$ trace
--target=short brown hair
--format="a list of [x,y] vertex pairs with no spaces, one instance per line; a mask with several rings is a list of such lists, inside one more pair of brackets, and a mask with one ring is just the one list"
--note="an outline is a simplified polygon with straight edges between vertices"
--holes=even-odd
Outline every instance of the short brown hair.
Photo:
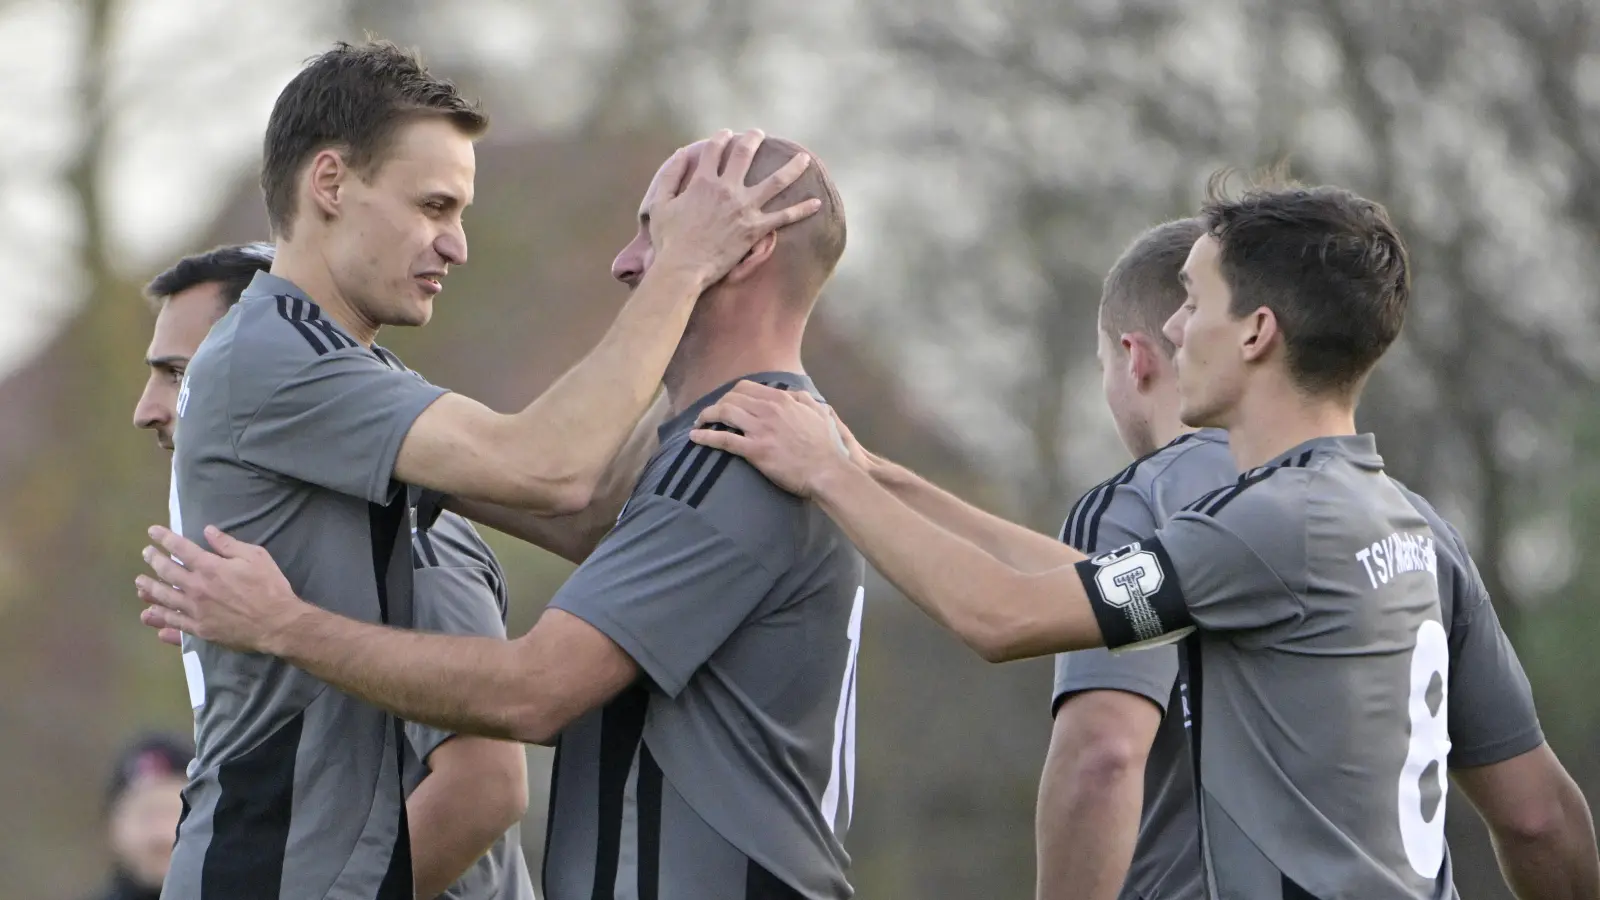
[[1166,222],[1143,232],[1126,248],[1104,279],[1100,308],[1100,325],[1112,341],[1129,332],[1141,333],[1153,338],[1170,359],[1177,347],[1164,335],[1163,325],[1184,303],[1186,292],[1179,276],[1193,245],[1205,232],[1205,226],[1195,217]]
[[[806,171],[796,181],[766,204],[766,212],[777,211],[812,198],[822,200],[821,208],[814,214],[782,229],[794,248],[803,252],[792,258],[801,270],[795,273],[806,281],[802,286],[812,295],[819,292],[835,269],[845,250],[847,234],[843,204],[836,186],[822,161],[813,153]],[[755,184],[772,174],[798,154],[810,152],[796,142],[784,138],[768,136],[757,149],[746,177],[746,184]]]
[[278,96],[265,133],[261,184],[273,234],[287,237],[295,214],[296,180],[301,169],[318,151],[339,147],[350,167],[368,177],[380,166],[399,127],[420,117],[435,116],[448,119],[469,138],[481,136],[489,122],[476,103],[468,103],[451,83],[429,73],[416,54],[386,41],[371,41],[358,45],[338,42],[333,49],[313,58]]
[[272,244],[258,243],[219,246],[203,252],[185,256],[151,280],[144,290],[145,297],[156,308],[175,295],[201,284],[214,283],[219,286],[220,298],[225,308],[234,305],[258,272],[269,271],[274,261],[275,249]]
[[1315,395],[1356,392],[1402,329],[1410,292],[1408,252],[1383,206],[1335,186],[1306,187],[1278,180],[1249,186],[1237,199],[1228,195],[1229,171],[1213,174],[1200,216],[1208,234],[1219,243],[1221,273],[1231,293],[1231,314],[1241,318],[1262,307],[1272,310],[1283,336],[1290,375],[1302,391]]

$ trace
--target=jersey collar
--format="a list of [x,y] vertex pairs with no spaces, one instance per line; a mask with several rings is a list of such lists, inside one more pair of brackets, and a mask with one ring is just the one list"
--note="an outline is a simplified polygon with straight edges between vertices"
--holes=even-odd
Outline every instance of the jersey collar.
[[1372,433],[1321,437],[1311,439],[1279,455],[1260,468],[1267,468],[1287,465],[1304,466],[1313,458],[1331,456],[1341,457],[1361,467],[1377,470],[1383,468],[1383,461],[1376,449],[1375,438]]
[[746,375],[722,385],[697,400],[686,409],[664,422],[658,429],[658,440],[664,444],[670,437],[692,428],[699,413],[713,404],[736,385],[740,381],[746,380],[774,386],[780,384],[786,385],[789,389],[804,389],[819,400],[823,399],[808,376],[798,373],[770,371]]

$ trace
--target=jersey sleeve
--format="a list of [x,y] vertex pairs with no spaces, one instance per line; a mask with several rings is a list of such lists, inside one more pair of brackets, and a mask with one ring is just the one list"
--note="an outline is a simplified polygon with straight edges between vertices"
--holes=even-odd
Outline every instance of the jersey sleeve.
[[1451,767],[1467,768],[1503,762],[1535,748],[1545,741],[1526,674],[1500,623],[1477,568],[1455,534],[1451,535],[1460,547],[1467,571],[1454,583],[1454,609],[1448,641],[1451,656],[1448,719],[1451,747],[1448,762]]
[[665,495],[649,493],[634,496],[612,532],[557,593],[549,606],[577,616],[615,641],[632,658],[660,691],[672,698],[682,691],[694,674],[742,623],[751,617],[777,581],[776,565],[770,566],[705,509]]
[[[486,568],[446,557],[440,560],[437,548],[419,547],[414,551],[419,554],[414,575],[415,630],[452,635],[487,637],[505,639],[506,635],[494,574]],[[407,721],[405,728],[407,738],[419,758],[425,762],[430,754],[454,735],[449,732]],[[429,556],[440,563],[430,563]]]
[[1226,510],[1212,499],[1176,515],[1152,536],[1080,562],[1076,569],[1109,649],[1155,646],[1175,641],[1195,629],[1233,633],[1236,639],[1248,640],[1251,634],[1289,624],[1304,616],[1300,590],[1306,572],[1304,513],[1295,511],[1292,498],[1275,496],[1260,488],[1246,490],[1243,482],[1226,495]]
[[[403,439],[421,412],[446,391],[403,369],[392,368],[363,347],[321,353],[278,382],[253,410],[247,411],[234,436],[235,450],[242,462],[284,476],[377,503],[387,503],[396,487],[391,474]],[[235,373],[235,380],[252,376],[246,371]]]
[[[1165,712],[1179,669],[1176,648],[1158,648],[1139,653],[1119,654],[1096,648],[1059,654],[1055,658],[1051,711],[1053,716],[1067,698],[1076,693],[1099,690],[1117,690],[1149,699]],[[1079,507],[1086,505],[1099,509],[1076,509],[1062,529],[1061,539],[1068,541],[1079,535],[1088,546],[1076,548],[1085,553],[1100,553],[1130,544],[1155,529],[1155,520],[1149,501],[1130,484],[1118,484],[1105,489],[1108,493],[1092,491],[1080,500]]]

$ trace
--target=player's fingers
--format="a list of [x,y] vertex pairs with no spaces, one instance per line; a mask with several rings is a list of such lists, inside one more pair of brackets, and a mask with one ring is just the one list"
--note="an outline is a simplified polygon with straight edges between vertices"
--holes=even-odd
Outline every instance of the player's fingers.
[[694,175],[696,179],[714,180],[718,178],[718,171],[725,149],[732,138],[731,130],[721,129],[701,144]]
[[752,188],[753,193],[759,202],[764,205],[794,183],[810,166],[812,159],[808,153],[798,153]]
[[830,410],[821,403],[807,391],[800,389],[789,390],[791,396],[803,406],[825,417],[830,416]]
[[723,397],[738,397],[770,401],[781,399],[786,391],[753,381],[747,380],[741,380]]
[[156,577],[165,584],[183,586],[193,574],[175,560],[168,554],[147,545],[142,554],[144,560]]
[[757,221],[757,230],[764,234],[798,222],[818,212],[822,207],[822,200],[815,198],[811,198],[775,212],[763,214]]
[[723,431],[706,428],[697,428],[690,431],[690,439],[694,442],[714,449],[723,450],[742,456],[747,456],[752,445],[751,439],[741,434],[731,431]]
[[715,425],[719,425],[744,432],[753,419],[751,411],[741,406],[736,402],[720,402],[703,411],[697,421],[697,428],[709,428]]
[[207,540],[217,555],[226,558],[238,558],[254,549],[258,546],[233,537],[214,525],[207,525],[204,531]]
[[182,647],[182,632],[175,628],[159,628],[158,635],[158,639],[162,642],[177,647]]
[[651,205],[658,205],[670,200],[677,196],[683,184],[684,176],[691,159],[692,149],[679,147],[661,168],[656,179],[656,189]]
[[744,186],[747,175],[757,149],[765,139],[765,134],[759,129],[752,129],[742,133],[733,139],[727,162],[721,173],[722,179],[738,187]]
[[139,575],[135,580],[138,594],[152,609],[157,608],[168,611],[179,611],[188,603],[188,597],[170,585],[145,575]]
[[206,558],[211,555],[198,545],[181,535],[177,534],[162,526],[157,525],[151,527],[148,532],[151,539],[168,554],[177,558],[183,566],[192,569]]

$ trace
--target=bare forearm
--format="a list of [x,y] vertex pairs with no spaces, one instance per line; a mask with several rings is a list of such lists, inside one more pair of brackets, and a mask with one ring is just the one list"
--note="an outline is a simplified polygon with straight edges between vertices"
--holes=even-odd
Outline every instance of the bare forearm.
[[1084,558],[1072,548],[1051,542],[1060,562],[1049,574],[1031,577],[1005,564],[977,546],[918,514],[853,464],[831,469],[816,486],[818,502],[885,577],[934,619],[958,635],[988,661],[1002,661],[1097,645],[1102,639],[1075,572],[1066,567]]
[[694,304],[708,281],[701,273],[658,264],[645,276],[598,345],[533,403],[514,417],[515,431],[508,445],[517,447],[520,456],[546,473],[580,486],[580,495],[586,502],[656,395],[664,372],[680,340]]
[[407,815],[410,834],[415,896],[427,900],[438,897],[492,847],[510,826],[497,816],[484,814],[485,809],[493,810],[498,802],[487,803],[476,792],[456,790],[443,779],[431,775],[422,781],[407,800]]
[[1600,897],[1600,856],[1597,852],[1594,824],[1587,805],[1580,794],[1565,804],[1566,813],[1564,825],[1542,840],[1527,840],[1514,836],[1494,835],[1494,844],[1501,869],[1509,887],[1520,900],[1572,900]]
[[350,694],[409,721],[459,733],[520,740],[517,713],[525,696],[527,677],[519,666],[517,644],[500,639],[418,633],[354,621],[305,603],[293,625],[263,643],[263,650]]
[[1032,574],[1061,566],[1060,545],[1055,539],[994,515],[968,503],[922,478],[903,466],[888,461],[877,461],[870,469],[873,478],[915,511],[947,530],[965,539],[1020,571]]
[[1080,777],[1071,753],[1053,743],[1042,773],[1036,818],[1038,900],[1115,900],[1123,886],[1134,851],[1143,799],[1143,784],[1139,773],[1125,771],[1106,778],[1088,779]]

